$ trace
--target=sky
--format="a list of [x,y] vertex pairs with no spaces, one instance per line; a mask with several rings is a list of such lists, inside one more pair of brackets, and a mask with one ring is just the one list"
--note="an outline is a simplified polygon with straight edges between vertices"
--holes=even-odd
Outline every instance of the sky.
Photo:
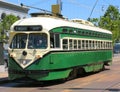
[[[62,9],[61,14],[65,17],[69,19],[77,19],[75,18],[87,20],[89,17],[92,18],[99,18],[99,17],[104,15],[105,12],[109,5],[113,5],[119,9],[120,12],[120,0],[61,0],[62,2]],[[14,4],[20,5],[20,3],[23,3],[25,5],[31,6],[43,9],[50,11],[51,11],[51,5],[56,4],[57,0],[3,0]],[[39,10],[31,9],[30,9],[28,13],[30,14],[31,13],[36,12],[40,12]],[[92,10],[95,5],[94,11],[93,9],[92,15],[91,12]],[[95,4],[95,2],[96,3],[96,7]],[[91,14],[91,16],[89,15]]]

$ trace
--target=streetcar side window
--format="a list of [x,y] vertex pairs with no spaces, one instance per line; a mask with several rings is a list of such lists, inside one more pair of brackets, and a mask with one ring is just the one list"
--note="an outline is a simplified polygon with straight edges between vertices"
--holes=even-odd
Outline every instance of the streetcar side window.
[[90,48],[89,47],[89,42],[90,41],[86,40],[86,49]]
[[74,40],[74,48],[76,51],[77,47],[77,40]]
[[60,47],[60,39],[59,34],[55,34],[54,37],[55,35],[55,47],[58,48]]
[[112,47],[112,43],[110,41],[109,43],[109,49],[113,48]]
[[101,49],[103,49],[103,42],[101,40]]
[[68,39],[63,39],[63,49],[66,49],[67,51],[68,47]]
[[91,49],[94,49],[94,41],[92,41],[91,45]]
[[100,41],[98,41],[98,49],[100,49]]
[[85,42],[86,41],[82,40],[82,49],[86,49],[84,48],[85,46]]
[[78,48],[80,51],[81,47],[81,40],[78,40]]
[[90,39],[89,44],[89,49],[93,48],[92,47],[92,41]]
[[105,42],[103,42],[103,49],[105,49]]
[[73,39],[69,39],[69,49],[72,50],[73,49],[72,45],[73,47],[72,40]]
[[97,41],[94,42],[95,46],[94,44],[96,50],[97,48]]
[[50,47],[53,48],[60,48],[60,38],[59,34],[51,33],[50,34]]

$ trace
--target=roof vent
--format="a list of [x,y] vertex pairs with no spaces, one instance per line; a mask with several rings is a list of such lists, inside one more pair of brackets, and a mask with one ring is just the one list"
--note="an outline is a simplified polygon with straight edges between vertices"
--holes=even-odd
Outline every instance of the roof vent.
[[70,21],[77,23],[86,25],[93,26],[94,26],[94,24],[88,21],[80,19],[73,19]]

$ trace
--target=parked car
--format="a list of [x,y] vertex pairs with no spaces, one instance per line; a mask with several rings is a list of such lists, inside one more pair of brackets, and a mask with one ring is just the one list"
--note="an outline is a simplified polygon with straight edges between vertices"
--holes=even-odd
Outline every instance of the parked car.
[[120,43],[115,43],[114,47],[113,48],[113,52],[116,54],[120,53]]

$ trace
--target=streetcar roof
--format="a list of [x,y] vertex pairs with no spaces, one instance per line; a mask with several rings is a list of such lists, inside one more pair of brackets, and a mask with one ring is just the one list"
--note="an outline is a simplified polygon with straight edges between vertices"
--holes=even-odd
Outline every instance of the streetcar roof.
[[42,25],[43,29],[45,29],[49,31],[50,30],[54,28],[64,26],[77,28],[89,30],[100,32],[111,34],[113,33],[109,31],[98,27],[85,25],[83,24],[76,23],[69,21],[58,18],[44,17],[32,17],[30,18],[22,19],[16,22],[12,25],[11,30],[14,30],[14,26],[19,25]]

